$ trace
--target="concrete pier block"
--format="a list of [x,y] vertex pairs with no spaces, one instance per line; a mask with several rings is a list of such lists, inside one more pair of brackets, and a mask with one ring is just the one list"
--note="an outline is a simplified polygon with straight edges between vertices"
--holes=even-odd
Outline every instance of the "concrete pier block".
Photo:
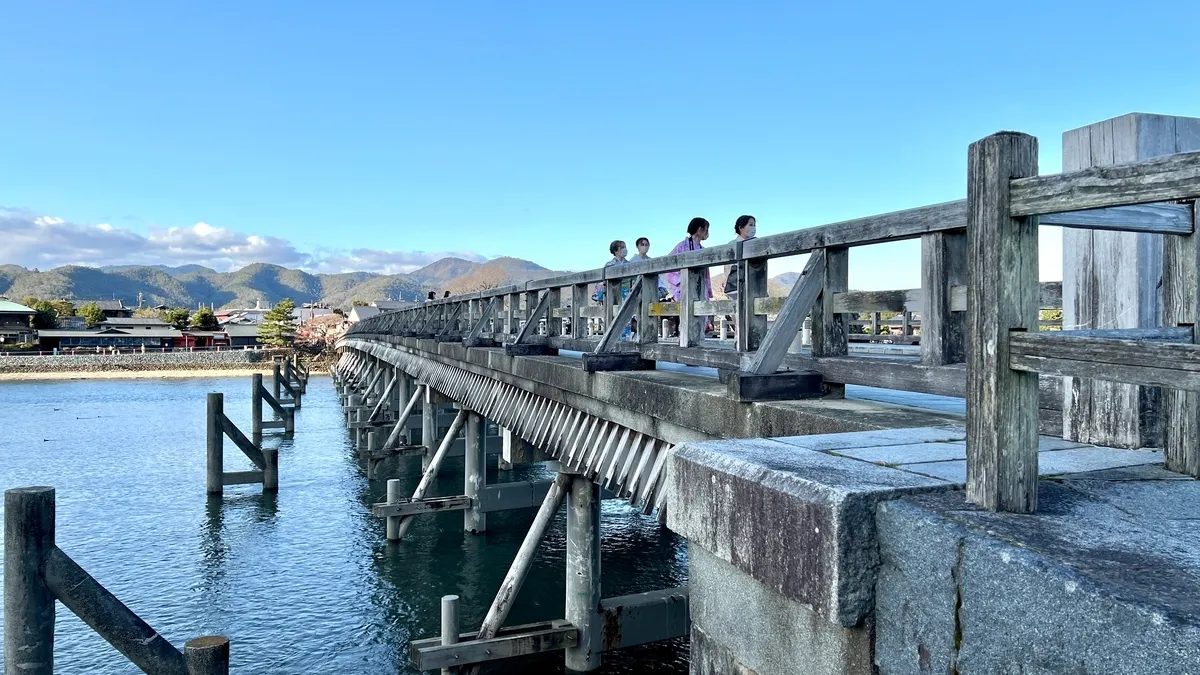
[[667,526],[689,540],[693,549],[701,548],[738,569],[792,601],[810,605],[817,614],[843,627],[855,627],[872,612],[875,574],[878,564],[875,536],[874,508],[880,501],[930,490],[947,490],[953,487],[944,481],[770,440],[744,439],[678,445],[667,467]]

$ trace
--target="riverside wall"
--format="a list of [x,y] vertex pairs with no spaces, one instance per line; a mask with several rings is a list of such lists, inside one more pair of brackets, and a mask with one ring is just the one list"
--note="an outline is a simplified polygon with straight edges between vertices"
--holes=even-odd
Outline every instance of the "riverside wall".
[[158,371],[271,369],[273,351],[232,349],[219,351],[185,351],[154,353],[18,356],[14,355],[0,356],[0,374],[71,373]]

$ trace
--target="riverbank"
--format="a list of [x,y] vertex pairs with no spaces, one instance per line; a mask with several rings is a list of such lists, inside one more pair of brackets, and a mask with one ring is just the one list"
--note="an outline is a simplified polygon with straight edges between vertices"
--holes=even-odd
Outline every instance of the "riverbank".
[[269,361],[261,368],[248,367],[223,369],[207,368],[162,370],[116,370],[79,372],[59,371],[37,372],[0,372],[0,382],[15,382],[53,380],[98,380],[143,379],[205,378],[220,377],[239,377],[250,376],[257,373],[271,372]]

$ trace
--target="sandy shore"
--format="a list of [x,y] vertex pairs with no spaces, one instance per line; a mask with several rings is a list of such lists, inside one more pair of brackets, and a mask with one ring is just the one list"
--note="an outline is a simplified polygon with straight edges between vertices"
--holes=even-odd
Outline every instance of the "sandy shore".
[[[219,369],[120,371],[76,372],[39,372],[17,373],[0,373],[0,382],[9,381],[73,380],[127,379],[155,379],[217,377],[247,377],[256,373],[263,373],[263,369],[244,368],[246,369]],[[271,372],[268,367],[265,372]]]

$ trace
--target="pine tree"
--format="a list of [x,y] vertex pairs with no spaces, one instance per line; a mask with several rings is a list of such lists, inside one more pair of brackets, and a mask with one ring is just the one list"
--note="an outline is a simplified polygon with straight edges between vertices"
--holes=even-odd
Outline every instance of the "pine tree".
[[85,304],[78,308],[78,315],[84,317],[88,328],[94,328],[104,321],[105,318],[101,309],[95,302]]
[[202,307],[190,316],[190,324],[193,329],[204,331],[214,331],[219,330],[220,326],[213,311],[208,308]]
[[264,317],[264,323],[260,325],[258,332],[261,341],[265,344],[273,346],[290,346],[294,338],[295,328],[292,315],[295,308],[294,302],[289,299],[285,299],[276,304],[274,308],[267,312]]

